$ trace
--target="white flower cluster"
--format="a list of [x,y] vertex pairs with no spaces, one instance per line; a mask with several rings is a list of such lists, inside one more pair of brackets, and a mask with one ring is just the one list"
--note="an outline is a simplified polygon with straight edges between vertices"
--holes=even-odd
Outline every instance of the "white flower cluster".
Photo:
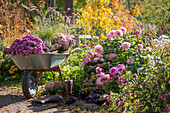
[[[170,52],[170,38],[168,36],[164,35],[160,36],[158,39],[154,39],[152,43],[154,48],[154,49],[159,50],[164,53],[167,54],[169,54]],[[147,57],[149,60],[148,66],[149,64],[150,66],[153,65],[160,65],[158,64],[162,65],[162,68],[166,69],[170,70],[169,69],[166,64],[162,62],[158,56],[155,56],[147,55]],[[156,59],[153,58],[156,57]],[[153,68],[152,66],[151,68]]]
[[169,51],[170,45],[170,40],[168,36],[164,35],[163,35],[158,38],[160,39],[154,39],[152,43],[156,49],[168,49],[165,51]]
[[169,39],[169,37],[165,35],[161,35],[159,38],[159,40],[164,39]]

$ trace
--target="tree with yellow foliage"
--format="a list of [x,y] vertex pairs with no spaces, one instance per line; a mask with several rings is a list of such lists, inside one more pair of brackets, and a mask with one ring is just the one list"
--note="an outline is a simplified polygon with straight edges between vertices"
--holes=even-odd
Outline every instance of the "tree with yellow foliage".
[[[112,30],[118,29],[118,28],[122,27],[122,26],[127,28],[129,32],[133,31],[139,28],[136,27],[136,26],[138,22],[137,21],[134,17],[135,15],[139,15],[140,13],[138,12],[136,13],[135,7],[133,11],[133,17],[128,10],[125,10],[124,5],[118,0],[112,0],[114,1],[108,0],[87,0],[86,3],[85,7],[78,9],[78,13],[82,14],[81,15],[80,18],[77,19],[76,22],[78,24],[82,27],[86,29],[86,33],[100,36],[104,36],[105,35]],[[137,11],[139,11],[138,9]]]

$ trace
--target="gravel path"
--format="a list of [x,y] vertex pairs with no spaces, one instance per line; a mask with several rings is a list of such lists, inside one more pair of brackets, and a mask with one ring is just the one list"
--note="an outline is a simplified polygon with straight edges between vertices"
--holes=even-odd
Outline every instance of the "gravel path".
[[[36,106],[31,104],[31,99],[26,99],[23,94],[22,91],[21,86],[13,87],[15,86],[0,86],[0,113],[2,112],[3,113],[84,113],[86,112],[81,110],[86,109],[92,109],[89,111],[95,111],[99,108],[95,105],[91,104],[87,104],[87,105],[81,101],[77,101],[73,104],[69,106],[69,105],[64,104],[64,102],[56,103],[51,103],[40,106]],[[41,89],[43,88],[38,88]],[[41,87],[40,85],[39,87]],[[37,98],[36,96],[35,98]]]

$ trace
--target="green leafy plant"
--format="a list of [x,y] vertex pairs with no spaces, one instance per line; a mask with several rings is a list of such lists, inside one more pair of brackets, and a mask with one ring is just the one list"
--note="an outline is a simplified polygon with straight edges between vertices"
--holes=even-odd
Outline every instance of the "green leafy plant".
[[46,46],[49,47],[51,47],[51,43],[52,39],[54,39],[56,34],[59,33],[66,33],[66,29],[65,31],[66,25],[64,25],[64,18],[60,12],[56,11],[55,12],[55,8],[49,8],[47,11],[43,12],[42,10],[36,9],[35,9],[38,13],[39,15],[34,17],[34,19],[36,23],[35,22],[35,27],[33,31],[32,31],[35,35],[39,37],[44,41],[46,42]]

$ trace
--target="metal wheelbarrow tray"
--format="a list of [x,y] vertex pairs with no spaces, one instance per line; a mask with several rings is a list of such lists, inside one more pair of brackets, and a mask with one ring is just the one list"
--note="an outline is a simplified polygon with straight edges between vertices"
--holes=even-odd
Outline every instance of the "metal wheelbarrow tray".
[[63,84],[64,81],[63,80],[61,71],[60,66],[71,54],[79,49],[80,48],[76,48],[67,53],[52,53],[38,54],[31,54],[26,57],[21,55],[17,55],[13,56],[10,54],[8,54],[14,62],[18,67],[19,68],[24,71],[22,78],[22,89],[25,97],[27,98],[31,98],[35,96],[37,92],[38,88],[38,79],[43,72],[45,72],[49,71],[52,73],[53,77],[53,82],[55,82],[55,78],[54,71],[59,72],[60,78]]
[[9,55],[14,62],[18,67],[19,69],[24,70],[30,70],[28,69],[35,70],[46,70],[54,68],[63,63],[69,54],[67,53],[47,53],[43,54],[32,54],[27,56],[27,57],[20,55],[14,55],[16,56]]

